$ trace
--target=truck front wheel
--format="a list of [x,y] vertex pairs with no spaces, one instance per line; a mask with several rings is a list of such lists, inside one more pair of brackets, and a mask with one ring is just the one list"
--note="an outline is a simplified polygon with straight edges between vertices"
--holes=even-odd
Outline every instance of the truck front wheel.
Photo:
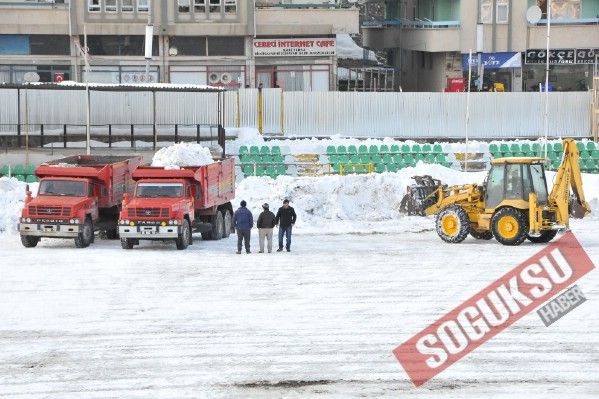
[[36,247],[40,240],[40,238],[39,237],[31,236],[21,236],[21,241],[24,247],[29,248],[31,248]]
[[132,249],[134,245],[134,243],[132,239],[125,238],[121,238],[121,247],[124,249]]
[[93,226],[92,222],[90,218],[86,218],[84,223],[81,227],[81,231],[75,239],[75,244],[77,248],[85,248],[89,246],[93,241],[94,233]]
[[191,240],[191,232],[189,222],[187,219],[184,219],[179,236],[175,241],[176,241],[176,246],[178,250],[183,250],[187,248]]
[[232,228],[232,216],[230,211],[225,209],[224,214],[224,219],[223,217],[224,223],[223,234],[222,238],[227,238],[230,236]]

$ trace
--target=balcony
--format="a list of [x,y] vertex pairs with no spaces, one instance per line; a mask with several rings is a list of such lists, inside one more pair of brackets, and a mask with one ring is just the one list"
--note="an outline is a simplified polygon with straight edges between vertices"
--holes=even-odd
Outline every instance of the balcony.
[[69,15],[68,4],[53,2],[9,1],[11,2],[0,1],[0,34],[68,34],[68,27]]
[[436,52],[434,51],[458,51],[459,47],[460,21],[446,20],[433,21],[425,18],[412,20],[398,19],[389,19],[382,21],[365,21],[362,25],[362,32],[364,45],[369,48],[378,49],[399,48],[401,39],[401,47],[408,50]]
[[[309,3],[305,0],[301,3],[288,3],[283,0],[268,7],[256,7],[257,35],[327,35],[341,33],[359,33],[359,10],[355,7],[341,7],[333,3]],[[260,2],[264,5],[267,2]]]

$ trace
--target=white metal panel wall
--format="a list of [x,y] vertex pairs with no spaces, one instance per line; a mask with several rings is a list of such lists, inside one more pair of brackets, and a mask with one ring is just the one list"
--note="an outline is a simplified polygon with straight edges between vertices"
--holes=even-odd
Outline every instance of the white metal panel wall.
[[258,101],[258,89],[239,89],[240,109],[240,126],[247,127],[258,127],[258,109],[257,105]]
[[282,90],[279,88],[272,89],[262,89],[263,113],[263,132],[276,133],[281,133],[281,100]]
[[152,96],[152,92],[120,92],[98,91],[90,91],[91,125],[126,124],[152,124],[153,119]]
[[0,134],[3,132],[12,132],[16,131],[16,126],[10,126],[18,123],[18,117],[17,90],[9,89],[0,90]]
[[156,92],[157,124],[218,124],[218,93],[175,92]]
[[64,124],[77,125],[83,125],[86,123],[85,114],[85,91],[63,90],[43,90],[23,89],[20,96],[21,108],[21,124],[27,120],[29,124],[60,125]]

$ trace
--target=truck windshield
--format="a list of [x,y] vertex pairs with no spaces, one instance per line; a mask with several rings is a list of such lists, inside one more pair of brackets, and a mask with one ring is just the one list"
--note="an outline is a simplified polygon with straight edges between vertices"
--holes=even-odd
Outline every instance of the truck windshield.
[[137,197],[156,198],[164,198],[181,197],[183,193],[183,184],[179,183],[139,183],[137,186],[136,195]]
[[86,196],[88,192],[87,187],[87,183],[83,181],[61,180],[47,180],[45,179],[41,181],[38,194],[40,195],[57,196],[69,196],[82,197]]

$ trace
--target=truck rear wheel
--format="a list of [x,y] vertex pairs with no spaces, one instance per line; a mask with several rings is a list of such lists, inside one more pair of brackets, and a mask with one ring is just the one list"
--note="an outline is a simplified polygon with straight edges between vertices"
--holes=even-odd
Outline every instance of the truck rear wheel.
[[551,241],[557,234],[557,230],[542,230],[539,236],[531,236],[529,235],[527,236],[528,240],[534,243],[547,243]]
[[499,209],[492,218],[491,222],[493,234],[497,240],[504,245],[519,245],[527,238],[529,229],[528,217],[525,213],[518,209],[510,207]]
[[121,238],[121,247],[124,249],[132,249],[134,246],[134,241],[131,239],[125,238]]
[[183,250],[187,248],[190,242],[191,238],[191,232],[189,222],[187,219],[184,219],[181,229],[181,233],[180,233],[178,238],[175,240],[177,249],[179,250]]
[[89,246],[93,241],[94,233],[93,226],[92,222],[90,218],[86,218],[84,224],[81,226],[81,230],[77,237],[74,239],[76,248],[85,248]]
[[440,238],[444,241],[450,243],[460,243],[467,237],[470,230],[470,223],[468,215],[462,207],[458,205],[451,205],[441,210],[437,216],[436,223],[436,230]]
[[223,217],[224,223],[223,234],[222,238],[227,238],[230,236],[232,228],[232,216],[230,211],[228,210],[224,210],[224,219]]
[[21,241],[24,247],[29,248],[31,248],[36,247],[40,240],[40,237],[30,236],[25,236],[21,235]]

